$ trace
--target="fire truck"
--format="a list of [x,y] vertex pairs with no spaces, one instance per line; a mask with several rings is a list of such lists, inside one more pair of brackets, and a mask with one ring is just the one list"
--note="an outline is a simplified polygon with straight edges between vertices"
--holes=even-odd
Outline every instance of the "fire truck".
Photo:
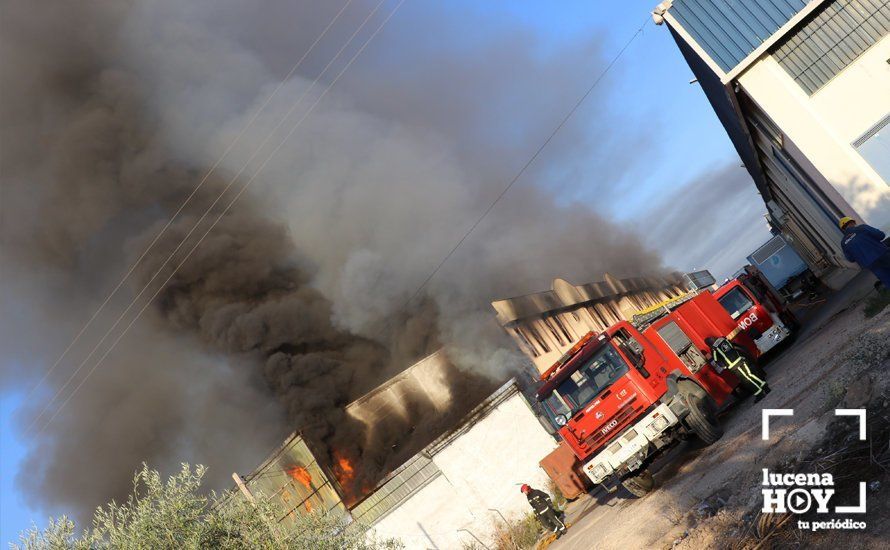
[[757,352],[755,356],[759,356],[768,352],[794,334],[799,327],[799,322],[780,295],[775,291],[762,273],[757,268],[748,265],[739,274],[714,291],[714,295],[723,307],[737,323],[738,328],[746,333],[756,344]]
[[611,492],[621,484],[634,496],[643,496],[655,487],[648,466],[675,442],[694,436],[706,444],[715,443],[723,434],[716,412],[738,385],[738,379],[729,371],[721,371],[707,357],[709,352],[704,340],[709,337],[727,337],[751,356],[756,354],[756,346],[748,335],[737,328],[736,322],[709,291],[703,290],[634,317],[633,322],[621,321],[601,333],[588,333],[541,376],[542,384],[535,394],[545,413],[559,428],[560,437],[573,453],[580,470],[594,484],[603,484]]

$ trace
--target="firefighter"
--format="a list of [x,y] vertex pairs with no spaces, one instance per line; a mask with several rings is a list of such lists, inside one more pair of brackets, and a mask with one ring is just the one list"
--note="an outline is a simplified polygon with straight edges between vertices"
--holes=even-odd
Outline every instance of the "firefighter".
[[843,217],[838,223],[844,234],[842,242],[842,249],[847,260],[857,263],[863,268],[872,272],[879,280],[886,290],[890,290],[890,249],[883,241],[887,236],[881,231],[865,224],[857,224],[855,220],[849,217]]
[[566,525],[560,520],[559,516],[553,506],[550,496],[545,492],[532,488],[526,484],[522,484],[521,489],[522,493],[525,494],[538,520],[545,529],[553,532],[559,535],[566,531]]
[[708,337],[704,342],[710,347],[713,362],[722,369],[728,369],[739,378],[742,385],[749,393],[755,395],[755,402],[759,402],[771,391],[765,379],[765,375],[761,369],[751,365],[751,361],[740,352],[738,348],[725,338],[718,338]]

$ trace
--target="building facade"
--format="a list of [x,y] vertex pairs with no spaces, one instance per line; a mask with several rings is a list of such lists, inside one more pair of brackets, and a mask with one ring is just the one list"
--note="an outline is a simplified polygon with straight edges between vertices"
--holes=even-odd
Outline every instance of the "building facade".
[[[253,472],[243,477],[237,476],[240,488],[230,491],[230,497],[269,498],[277,514],[271,519],[285,533],[299,526],[299,516],[325,512],[342,516],[344,523],[356,522],[369,529],[371,536],[400,539],[406,549],[459,549],[475,543],[493,548],[496,529],[503,521],[521,518],[530,512],[526,498],[520,491],[521,484],[527,483],[539,488],[547,488],[548,478],[538,462],[558,446],[528,404],[515,380],[510,380],[488,396],[383,479],[358,502],[349,502],[336,475],[310,442],[295,432]],[[392,383],[354,407],[348,414],[370,414],[379,404],[383,410],[392,407],[388,395],[393,389]],[[441,356],[425,361],[410,375],[395,382],[395,386],[415,384],[437,369]],[[386,423],[391,413],[373,418]],[[437,394],[441,388],[434,384],[430,391]]]
[[533,362],[539,373],[544,372],[572,346],[590,331],[599,332],[621,320],[628,320],[638,311],[679,296],[687,291],[680,275],[676,273],[666,277],[641,277],[621,279],[605,274],[603,281],[579,285],[574,285],[563,279],[558,278],[553,281],[551,290],[492,302],[498,321],[519,347]]
[[370,526],[373,534],[379,537],[400,539],[407,550],[458,549],[470,546],[494,548],[497,528],[507,521],[522,518],[531,511],[520,487],[524,483],[546,490],[549,479],[539,464],[540,460],[555,449],[557,444],[544,428],[514,381],[510,381],[492,394],[461,421],[415,456],[381,483],[373,494],[350,511],[355,520]]
[[666,25],[731,139],[764,200],[770,225],[785,236],[816,276],[833,288],[839,288],[857,272],[844,258],[840,246],[841,233],[836,224],[842,216],[851,216],[885,229],[890,227],[890,0],[674,0],[661,3],[654,11],[655,22]]

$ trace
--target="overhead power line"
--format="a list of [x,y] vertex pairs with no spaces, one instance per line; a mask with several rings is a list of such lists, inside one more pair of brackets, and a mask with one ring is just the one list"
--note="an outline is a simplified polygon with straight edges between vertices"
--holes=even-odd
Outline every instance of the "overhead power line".
[[[39,433],[46,429],[59,414],[126,334],[192,254],[227,213],[244,192],[248,188],[271,159],[298,128],[312,113],[317,106],[396,13],[406,0],[400,0],[380,24],[366,40],[348,62],[278,145],[266,158],[249,179],[215,219],[210,227],[205,231],[168,276],[88,372],[85,376],[56,410],[50,419],[44,424]],[[364,25],[386,0],[381,0],[372,13],[361,25]],[[353,39],[357,31],[347,44]],[[225,194],[225,189],[220,196]]]
[[78,332],[61,354],[35,385],[28,392],[26,400],[30,398],[33,394],[55,370],[114,296],[161,238],[231,151],[287,82],[349,6],[353,0],[347,0],[338,12],[331,20],[306,51],[283,78],[272,92],[255,112],[205,174],[199,182],[145,249]]
[[[416,289],[403,306],[402,311],[406,311],[413,301],[420,295],[423,290],[473,232],[503,198],[539,156],[601,82],[629,47],[642,33],[651,18],[647,16],[647,18],[616,54],[579,99],[574,104],[528,160],[520,169],[507,185],[482,213]],[[380,330],[381,335],[388,323]]]
[[[292,104],[288,110],[268,133],[235,175],[230,178],[227,184],[179,242],[114,322],[65,382],[45,405],[41,411],[28,427],[28,432],[43,417],[54,403],[101,347],[134,306],[203,222],[251,163],[283,124],[288,120],[294,111],[313,90],[321,78],[330,68],[364,27],[377,12],[386,0],[380,0],[343,45],[316,77],[311,84]],[[287,136],[283,139],[282,144],[306,118],[305,114]],[[257,172],[263,168],[264,162]],[[171,275],[177,272],[178,268]]]

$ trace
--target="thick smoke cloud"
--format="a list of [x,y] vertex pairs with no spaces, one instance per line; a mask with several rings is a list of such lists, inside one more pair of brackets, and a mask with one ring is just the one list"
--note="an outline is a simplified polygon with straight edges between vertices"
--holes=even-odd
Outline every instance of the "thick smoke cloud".
[[736,163],[730,163],[707,171],[671,193],[645,213],[644,218],[653,228],[648,237],[651,244],[663,253],[666,261],[682,270],[708,269],[721,280],[730,276],[742,267],[742,260],[771,237],[765,218],[765,208],[747,171]]
[[[631,233],[596,214],[596,204],[562,204],[533,183],[589,169],[607,157],[612,171],[633,160],[628,141],[610,141],[600,129],[619,124],[598,110],[566,128],[558,143],[492,213],[418,298],[408,303],[416,289],[536,147],[570,100],[578,95],[602,62],[597,41],[545,46],[523,25],[482,11],[455,17],[446,6],[411,2],[260,173],[249,190],[159,293],[158,299],[45,432],[28,434],[32,448],[19,481],[39,505],[83,512],[128,489],[131,472],[144,460],[165,469],[183,460],[210,464],[216,484],[224,483],[230,471],[250,469],[283,434],[304,427],[334,447],[350,439],[348,451],[382,472],[394,465],[384,454],[404,427],[388,432],[379,444],[362,442],[343,419],[339,408],[442,343],[459,368],[452,372],[454,388],[481,388],[509,374],[521,361],[494,323],[488,304],[492,299],[546,288],[554,275],[587,282],[607,270],[620,277],[654,271],[661,263]],[[99,0],[84,3],[4,1],[0,50],[2,108],[4,386],[31,387],[251,117],[340,6],[333,3],[156,2],[146,6]],[[48,383],[45,392],[27,402],[19,418],[26,427],[157,268],[162,272],[146,294],[150,297],[232,196],[231,191],[166,267],[165,259],[230,179],[243,186],[341,67],[342,61],[314,87],[311,81],[373,5],[356,0],[331,33],[258,118]],[[251,155],[304,92],[306,99],[251,162]],[[608,180],[578,184],[606,187]]]

